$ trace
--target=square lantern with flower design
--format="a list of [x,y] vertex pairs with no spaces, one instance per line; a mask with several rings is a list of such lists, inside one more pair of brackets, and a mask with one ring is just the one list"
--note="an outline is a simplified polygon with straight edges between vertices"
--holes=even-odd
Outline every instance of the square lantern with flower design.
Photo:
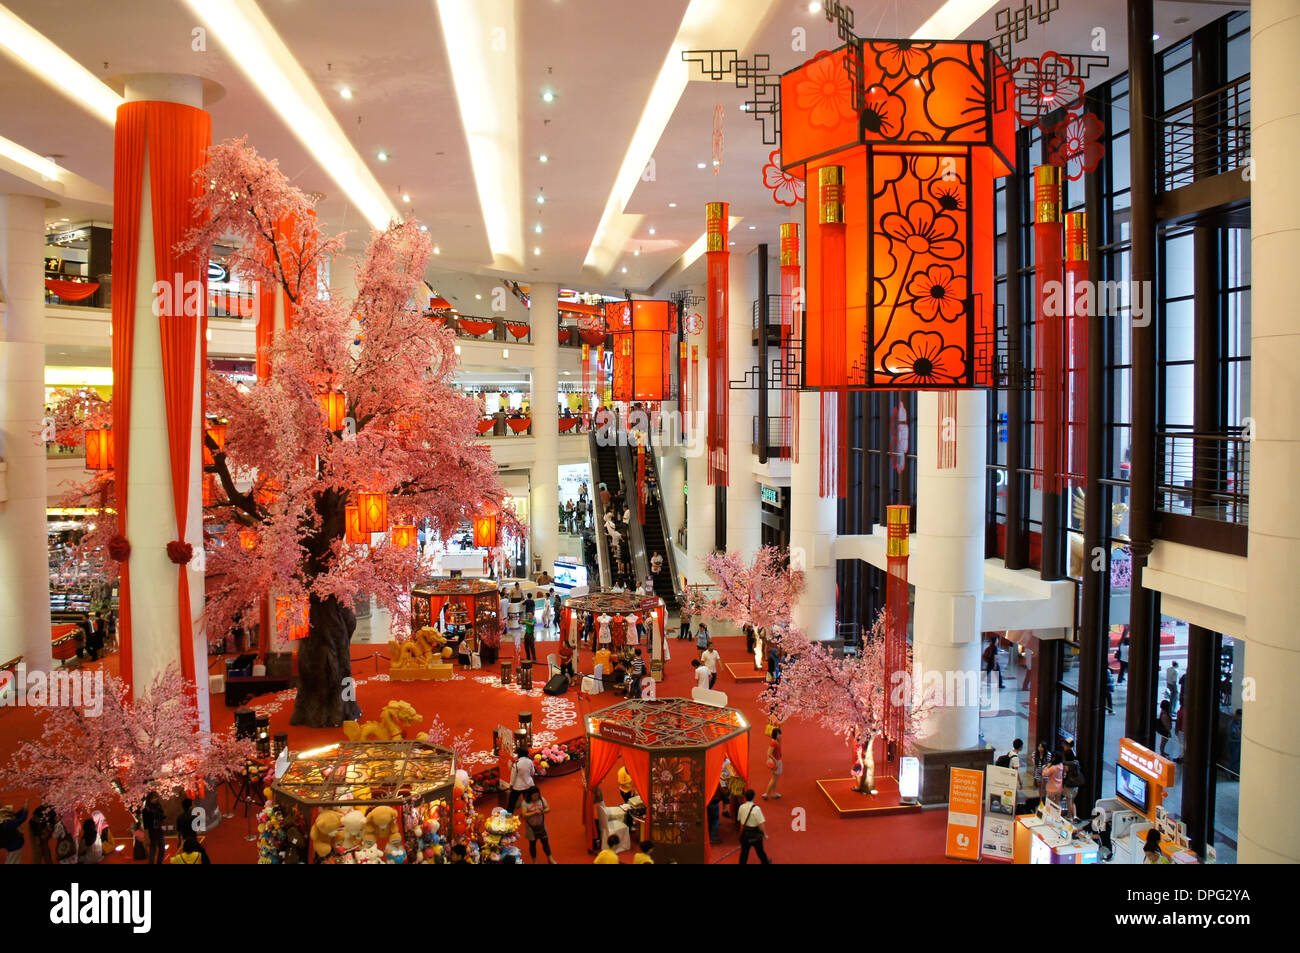
[[805,385],[826,390],[887,390],[971,388],[991,385],[994,295],[994,180],[1013,170],[1015,123],[1009,71],[987,43],[868,40],[820,54],[781,77],[782,168],[807,180]]
[[677,306],[672,302],[655,300],[612,301],[605,305],[606,328],[613,341],[613,367],[611,390],[613,400],[628,402],[657,402],[672,398],[672,339],[677,330]]

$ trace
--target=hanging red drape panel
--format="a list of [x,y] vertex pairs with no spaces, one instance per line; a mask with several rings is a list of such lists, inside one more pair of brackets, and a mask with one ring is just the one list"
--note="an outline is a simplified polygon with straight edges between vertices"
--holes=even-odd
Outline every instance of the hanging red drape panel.
[[1067,306],[1069,354],[1068,372],[1069,406],[1067,470],[1070,478],[1079,484],[1085,479],[1086,457],[1088,350],[1088,323],[1090,318],[1086,295],[1088,274],[1087,224],[1085,212],[1073,212],[1065,215],[1065,299]]
[[522,418],[512,418],[508,417],[505,422],[513,432],[517,434],[526,432],[531,424],[531,418],[526,417]]
[[847,478],[847,367],[842,357],[847,334],[846,291],[846,244],[844,167],[831,165],[819,168],[819,272],[815,277],[818,289],[821,366],[823,370],[821,398],[821,445],[819,479],[819,496],[846,496]]
[[1038,321],[1035,338],[1037,375],[1035,388],[1034,429],[1034,488],[1059,492],[1061,487],[1062,455],[1061,445],[1064,389],[1063,358],[1065,322],[1064,318],[1063,283],[1061,192],[1061,166],[1045,165],[1034,169],[1035,195],[1034,256]]
[[486,433],[495,427],[495,417],[484,417],[479,420],[476,425],[477,432],[481,435]]
[[295,215],[282,216],[276,223],[276,243],[280,250],[286,285],[283,295],[284,329],[292,329],[295,325],[297,310],[305,296],[315,295],[318,278],[317,268],[314,262],[315,249],[311,239],[315,227],[316,213],[314,208],[308,210],[308,222],[300,223]]
[[749,738],[747,733],[728,739],[723,746],[724,752],[741,777],[748,782],[750,779]]
[[788,435],[788,442],[783,440],[780,450],[780,458],[798,460],[799,369],[795,343],[800,330],[796,327],[795,298],[800,279],[800,251],[798,223],[783,223],[780,227],[780,264],[781,286],[780,309],[780,361],[781,415],[783,436]]
[[45,278],[45,287],[63,301],[80,301],[92,296],[100,287],[98,282],[80,282],[61,279]]
[[[887,570],[885,656],[885,670],[886,686],[895,686],[896,673],[906,672],[907,635],[909,610],[908,601],[908,574],[910,507],[906,505],[888,505],[887,510]],[[884,734],[895,743],[896,753],[902,754],[907,698],[896,698],[894,691],[886,691],[884,699]]]
[[459,319],[459,325],[462,330],[472,335],[480,336],[491,331],[495,325],[494,321],[468,319],[463,317]]
[[579,417],[561,417],[558,421],[559,432],[563,433],[573,429],[579,422]]
[[637,792],[647,804],[651,804],[650,757],[649,751],[628,746],[621,746],[621,757],[632,779]]
[[[176,288],[172,294],[158,296],[164,400],[177,539],[184,541],[187,529],[190,465],[193,448],[195,371],[200,357],[203,322],[202,302],[206,302],[206,255],[179,256],[173,249],[195,223],[191,204],[203,189],[192,173],[203,164],[211,136],[210,117],[202,110],[179,104],[159,102],[130,102],[119,107],[115,127],[114,220],[113,269],[117,285],[113,299],[114,427],[121,450],[117,464],[118,516],[125,532],[128,488],[130,403],[139,236],[143,170],[149,165],[155,275]],[[196,672],[187,565],[178,566],[178,630],[181,676],[194,683]],[[130,687],[133,674],[129,564],[121,564],[122,676]],[[176,306],[193,302],[192,313],[174,313]],[[201,287],[198,297],[184,293],[192,281]]]
[[530,325],[526,324],[512,323],[506,323],[506,330],[516,339],[523,339],[530,333]]
[[728,319],[729,253],[726,248],[729,229],[728,203],[714,202],[706,206],[707,309],[706,315],[709,346],[708,415],[707,443],[709,452],[708,481],[710,485],[728,486]]
[[560,328],[558,331],[558,339],[561,344],[567,344],[572,336],[572,328]]
[[597,788],[619,759],[621,752],[621,748],[618,744],[595,737],[589,734],[588,738],[589,756],[589,764],[588,785],[591,790]]
[[697,416],[700,406],[699,365],[699,345],[691,344],[690,349],[690,414],[688,418],[690,431],[693,435],[697,428]]

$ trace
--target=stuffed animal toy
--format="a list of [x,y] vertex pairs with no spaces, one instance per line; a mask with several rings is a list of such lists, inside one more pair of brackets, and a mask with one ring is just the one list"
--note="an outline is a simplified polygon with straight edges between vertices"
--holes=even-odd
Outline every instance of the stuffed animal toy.
[[358,849],[354,854],[354,862],[357,864],[368,864],[373,865],[386,863],[384,851],[377,846],[372,844]]
[[400,837],[395,836],[389,839],[385,852],[385,858],[387,863],[392,864],[402,864],[406,862],[407,857],[407,853],[405,845]]
[[343,815],[342,822],[344,833],[341,846],[344,850],[351,850],[361,846],[363,833],[367,825],[365,812],[355,808]]
[[305,863],[308,855],[306,839],[300,827],[295,824],[290,824],[283,829],[284,864],[298,864]]
[[343,824],[342,816],[339,812],[331,810],[321,810],[318,815],[310,830],[310,840],[315,854],[320,862],[332,855],[336,840],[341,836]]
[[394,808],[384,805],[380,805],[370,809],[366,816],[366,826],[363,840],[368,844],[387,842],[391,839],[401,839],[393,837],[397,830],[396,823],[399,814]]

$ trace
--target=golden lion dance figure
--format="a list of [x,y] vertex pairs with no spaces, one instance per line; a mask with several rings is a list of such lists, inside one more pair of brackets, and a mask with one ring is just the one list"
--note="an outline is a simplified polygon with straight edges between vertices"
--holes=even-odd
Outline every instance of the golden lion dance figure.
[[[422,717],[409,702],[399,700],[390,700],[382,710],[379,720],[361,723],[351,720],[343,722],[343,731],[349,741],[363,741],[367,740],[388,741],[405,740],[405,729],[422,721]],[[421,732],[412,740],[427,741],[427,733]]]
[[415,632],[408,640],[394,644],[395,649],[390,668],[425,668],[441,661],[441,651],[448,641],[435,627],[425,626]]

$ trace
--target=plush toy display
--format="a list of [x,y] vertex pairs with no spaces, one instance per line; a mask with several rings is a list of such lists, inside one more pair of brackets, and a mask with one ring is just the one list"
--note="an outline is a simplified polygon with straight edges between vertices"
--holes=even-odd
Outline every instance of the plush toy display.
[[331,810],[321,810],[318,815],[310,830],[310,838],[314,853],[320,862],[331,856],[337,839],[342,835],[343,817],[339,812]]
[[384,805],[380,805],[370,809],[366,816],[366,822],[364,840],[366,844],[386,843],[397,831],[396,822],[398,818],[398,812],[394,808]]
[[363,811],[354,808],[342,816],[342,822],[344,833],[341,846],[344,851],[351,850],[361,846],[363,833],[367,827],[366,815]]

